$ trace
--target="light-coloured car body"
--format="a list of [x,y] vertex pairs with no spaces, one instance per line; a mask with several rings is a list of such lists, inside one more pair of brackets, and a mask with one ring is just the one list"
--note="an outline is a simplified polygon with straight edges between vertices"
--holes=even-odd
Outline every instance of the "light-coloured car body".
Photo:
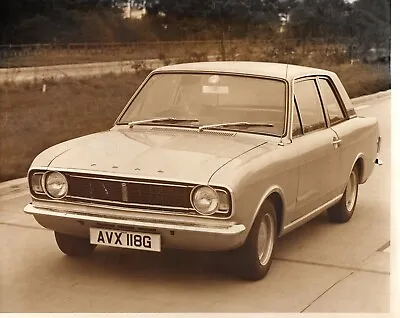
[[[53,146],[36,157],[31,166],[28,175],[31,185],[32,202],[25,207],[25,212],[34,216],[39,224],[56,232],[88,238],[90,228],[104,228],[156,234],[161,236],[161,249],[168,248],[215,251],[237,249],[245,243],[257,215],[267,200],[273,203],[276,211],[278,236],[282,236],[338,203],[344,194],[352,170],[357,167],[359,174],[358,183],[365,183],[373,171],[380,141],[377,119],[358,117],[354,110],[351,101],[337,74],[328,71],[293,65],[252,62],[203,62],[167,66],[157,69],[150,74],[132,97],[114,125],[110,130],[82,137]],[[262,80],[278,80],[284,84],[282,134],[261,133],[232,127],[209,127],[203,130],[196,126],[151,124],[117,125],[140,93],[153,77],[161,74],[190,74],[225,75]],[[154,196],[160,191],[167,197],[166,190],[175,187],[184,195],[191,196],[194,187],[203,185],[218,189],[220,195],[229,200],[230,211],[201,216],[193,207],[167,209],[160,204],[148,201],[144,204],[128,205],[122,188],[120,201],[82,199],[76,198],[76,194],[71,185],[66,196],[60,199],[54,199],[45,194],[39,194],[32,190],[32,175],[37,172],[46,173],[50,171],[61,172],[83,188],[93,179],[105,189],[101,196],[106,196],[113,186],[126,187],[126,183],[149,185]],[[344,117],[338,122],[332,125],[328,119],[327,105],[321,103],[325,120],[324,127],[306,132],[304,127],[296,131],[296,95],[302,94],[300,88],[304,81],[315,86],[317,93],[321,94],[321,86],[326,84],[331,88]],[[171,192],[171,197],[178,194]]]

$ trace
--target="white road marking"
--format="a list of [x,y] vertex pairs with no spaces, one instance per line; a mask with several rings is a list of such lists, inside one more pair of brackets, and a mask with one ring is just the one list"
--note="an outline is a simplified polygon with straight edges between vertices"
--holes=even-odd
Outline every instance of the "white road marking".
[[6,181],[0,183],[0,189],[15,187],[17,187],[21,186],[25,184],[27,185],[27,178],[25,177],[23,178],[22,178]]
[[19,197],[24,196],[29,194],[29,190],[25,190],[23,191],[19,191],[16,193],[7,194],[0,197],[0,202],[6,201],[7,200],[11,200]]

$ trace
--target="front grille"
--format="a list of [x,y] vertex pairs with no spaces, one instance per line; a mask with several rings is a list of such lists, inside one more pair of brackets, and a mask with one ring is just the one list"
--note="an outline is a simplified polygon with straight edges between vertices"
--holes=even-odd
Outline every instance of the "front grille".
[[[200,216],[193,207],[190,201],[190,196],[191,192],[197,185],[186,183],[180,183],[168,181],[160,181],[131,178],[112,176],[105,176],[92,174],[73,172],[67,172],[59,171],[67,177],[68,185],[68,191],[65,197],[56,201],[70,202],[80,204],[85,204],[107,206],[121,208],[147,210],[150,212],[169,213]],[[30,188],[31,193],[34,198],[39,200],[54,201],[44,193],[34,192],[31,186]],[[211,217],[223,218],[227,218],[231,217],[232,210],[219,210]],[[228,196],[228,200],[231,200],[230,194],[226,189],[218,187],[213,188],[219,193],[224,193]],[[45,171],[33,170],[29,172],[29,181],[34,174],[43,174]]]
[[189,186],[168,184],[161,184],[153,182],[133,180],[116,180],[82,176],[67,174],[69,189],[67,199],[77,200],[82,199],[85,201],[104,201],[104,203],[118,203],[125,206],[172,208],[191,210],[190,195],[193,186]]
[[69,186],[68,196],[95,199],[101,200],[118,201],[122,200],[122,191],[121,184],[117,182],[113,181],[102,180],[94,180],[83,178],[76,177],[72,176],[68,176],[67,178]]

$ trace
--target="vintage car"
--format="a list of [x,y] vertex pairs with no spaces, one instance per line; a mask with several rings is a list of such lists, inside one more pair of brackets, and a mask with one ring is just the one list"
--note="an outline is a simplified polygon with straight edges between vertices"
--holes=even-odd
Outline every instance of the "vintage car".
[[377,119],[358,117],[344,87],[334,72],[282,63],[236,62],[202,62],[165,66],[152,71],[129,101],[111,129],[64,142],[47,149],[35,158],[28,173],[32,201],[23,211],[34,216],[39,224],[54,231],[59,250],[70,256],[87,256],[99,245],[159,252],[169,248],[208,251],[221,251],[236,266],[238,275],[249,280],[259,280],[266,275],[270,267],[277,238],[300,226],[326,210],[329,221],[340,223],[348,221],[355,210],[359,184],[365,183],[373,171],[381,143]]

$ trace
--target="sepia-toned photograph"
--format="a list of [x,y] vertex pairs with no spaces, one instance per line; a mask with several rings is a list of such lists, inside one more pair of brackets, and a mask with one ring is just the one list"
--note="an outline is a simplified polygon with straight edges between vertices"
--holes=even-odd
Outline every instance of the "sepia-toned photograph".
[[392,136],[391,0],[2,0],[0,10],[0,313],[390,313],[394,303],[391,260]]

